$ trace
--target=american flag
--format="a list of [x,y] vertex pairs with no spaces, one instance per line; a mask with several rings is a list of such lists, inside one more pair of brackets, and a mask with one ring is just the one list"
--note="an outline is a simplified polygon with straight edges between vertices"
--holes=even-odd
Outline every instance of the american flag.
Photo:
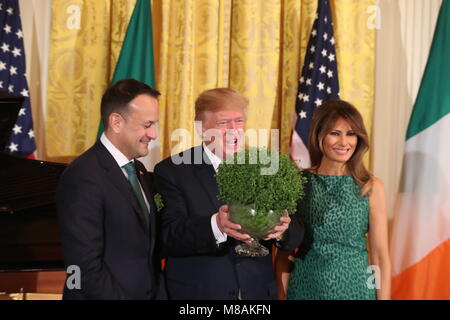
[[25,97],[24,103],[20,111],[15,125],[13,129],[8,143],[4,152],[18,156],[33,158],[33,154],[36,150],[29,96],[29,90],[27,82],[23,34],[21,24],[18,0],[0,0],[0,90],[8,91],[9,95]]
[[318,6],[316,15],[310,36],[301,75],[296,103],[296,118],[295,127],[292,132],[290,150],[291,159],[301,168],[306,168],[310,167],[310,157],[307,148],[308,138],[311,121],[315,109],[319,107],[327,100],[339,97],[339,88],[334,36],[331,12],[329,0],[318,0]]

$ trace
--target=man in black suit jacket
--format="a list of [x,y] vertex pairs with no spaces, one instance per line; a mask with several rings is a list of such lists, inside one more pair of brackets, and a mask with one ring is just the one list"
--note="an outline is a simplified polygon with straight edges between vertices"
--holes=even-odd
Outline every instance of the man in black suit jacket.
[[101,117],[105,130],[102,136],[91,148],[70,164],[61,178],[57,191],[57,205],[65,263],[66,267],[77,266],[80,271],[81,286],[77,287],[66,282],[63,299],[152,299],[159,297],[160,263],[157,247],[156,209],[154,199],[152,176],[136,158],[147,155],[149,142],[157,138],[158,106],[157,98],[160,93],[145,84],[132,79],[124,79],[109,87],[103,96],[101,104]]
[[[271,255],[265,257],[251,258],[237,255],[234,250],[239,241],[249,241],[250,236],[239,233],[240,226],[231,222],[229,218],[228,207],[218,199],[218,187],[214,176],[218,166],[223,159],[239,150],[242,146],[248,100],[235,90],[223,88],[204,91],[196,101],[196,123],[201,126],[198,131],[202,136],[203,144],[166,159],[159,163],[155,168],[155,179],[157,188],[164,201],[164,209],[161,215],[162,229],[162,247],[167,256],[165,272],[169,299],[276,299],[277,293]],[[290,221],[289,217],[284,217],[267,240],[279,237],[287,228]],[[270,249],[273,239],[268,245]]]

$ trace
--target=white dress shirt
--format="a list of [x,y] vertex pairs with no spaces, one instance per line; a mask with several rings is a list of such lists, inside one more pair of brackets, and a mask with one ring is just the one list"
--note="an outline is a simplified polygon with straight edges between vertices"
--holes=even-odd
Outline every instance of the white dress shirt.
[[[134,159],[130,160],[118,149],[114,146],[110,140],[106,137],[105,133],[102,133],[100,140],[101,142],[113,157],[124,174],[127,179],[128,179],[128,175],[123,167],[123,166],[127,164],[131,161],[134,162]],[[150,207],[144,191],[138,178],[139,185],[146,204],[150,211]]]
[[[216,240],[216,244],[218,245],[223,242],[227,241],[227,236],[225,233],[221,232],[218,226],[217,225],[217,221],[216,217],[219,213],[216,213],[212,215],[211,220],[211,226]],[[205,151],[205,153],[209,159],[215,171],[217,172],[218,170],[219,165],[222,163],[222,159],[221,159],[217,156],[203,143],[203,148]]]

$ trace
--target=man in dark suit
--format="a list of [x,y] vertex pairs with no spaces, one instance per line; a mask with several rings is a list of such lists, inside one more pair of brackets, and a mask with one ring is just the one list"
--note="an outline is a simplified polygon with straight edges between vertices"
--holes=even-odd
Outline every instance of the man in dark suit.
[[[277,293],[271,256],[253,258],[240,256],[235,253],[234,248],[240,241],[250,241],[250,236],[239,233],[240,226],[229,221],[228,206],[217,199],[218,187],[214,176],[220,163],[242,147],[248,100],[234,89],[219,88],[203,92],[196,101],[195,111],[197,124],[201,126],[198,130],[203,140],[202,144],[164,160],[155,167],[155,179],[157,188],[164,201],[164,209],[161,215],[162,229],[162,247],[167,257],[165,271],[168,295],[170,299],[276,299]],[[290,221],[290,217],[284,217],[267,240],[279,237],[287,228]],[[270,249],[273,240],[267,244]]]
[[70,164],[61,178],[57,191],[57,206],[66,268],[75,265],[80,271],[81,287],[65,285],[63,299],[153,299],[158,298],[160,277],[160,261],[156,249],[157,245],[156,210],[154,200],[152,176],[136,158],[147,155],[149,142],[157,138],[158,106],[157,98],[160,93],[145,84],[132,79],[126,79],[118,82],[107,89],[102,98],[101,107],[101,117],[105,130],[102,136],[91,148]]

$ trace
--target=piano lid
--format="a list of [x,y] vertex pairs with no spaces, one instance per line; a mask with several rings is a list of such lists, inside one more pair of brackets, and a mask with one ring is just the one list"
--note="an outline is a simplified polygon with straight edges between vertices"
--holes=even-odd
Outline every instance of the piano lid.
[[0,154],[0,212],[7,212],[11,213],[26,209],[55,203],[55,192],[60,177],[67,165],[63,164],[20,158],[4,154]]
[[[4,153],[0,153],[0,212],[13,212],[54,203],[55,190],[60,176],[67,165],[63,164],[33,160],[15,157]],[[4,149],[23,103],[24,97],[12,97],[0,91],[0,151]]]

